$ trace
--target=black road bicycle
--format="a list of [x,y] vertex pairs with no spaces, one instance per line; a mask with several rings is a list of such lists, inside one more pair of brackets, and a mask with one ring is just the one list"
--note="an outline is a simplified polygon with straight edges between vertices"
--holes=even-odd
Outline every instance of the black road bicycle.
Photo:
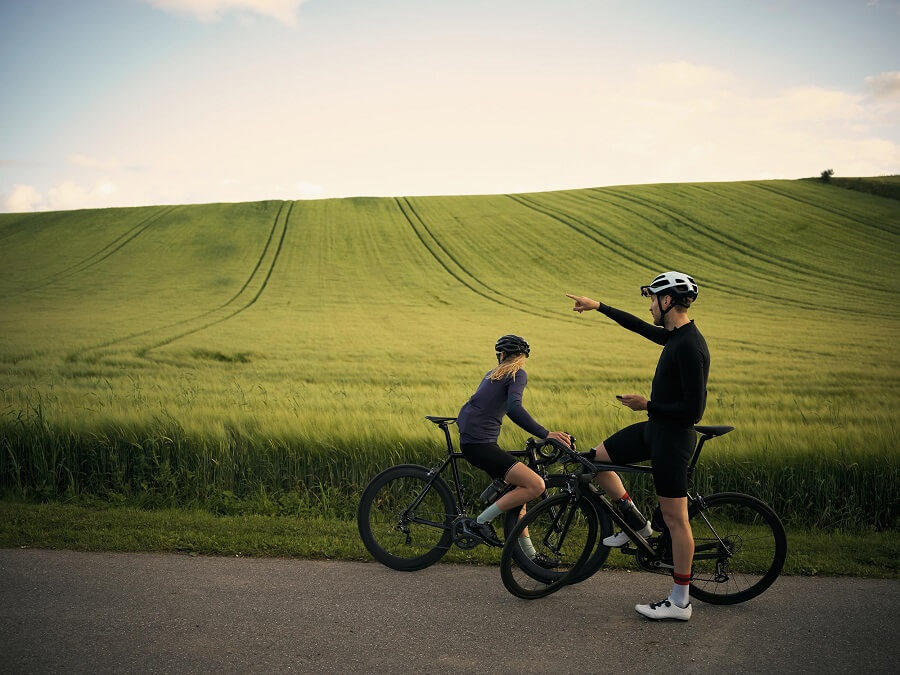
[[[506,588],[516,596],[528,599],[542,597],[568,584],[579,582],[593,575],[605,562],[609,549],[602,544],[602,537],[612,533],[614,522],[631,541],[619,550],[624,554],[634,556],[639,567],[650,572],[669,574],[673,568],[670,538],[657,508],[652,520],[655,533],[645,538],[632,529],[606,496],[592,481],[601,470],[650,475],[650,466],[591,462],[583,456],[551,440],[530,442],[534,447],[554,446],[553,457],[565,465],[564,484],[555,494],[533,507],[509,530],[501,558],[501,577]],[[727,492],[705,496],[688,491],[689,516],[695,543],[690,595],[696,599],[715,604],[734,604],[756,597],[768,588],[780,574],[786,557],[787,541],[783,526],[776,513],[762,501],[746,494]],[[537,551],[545,555],[577,561],[564,572],[554,577],[537,575],[528,561],[521,558],[517,537],[526,527],[531,533],[531,540]],[[687,471],[692,476],[704,442],[734,430],[729,426],[695,426],[699,439]]]
[[[454,451],[449,428],[457,419],[453,417],[425,416],[445,433],[447,455],[441,463],[431,468],[412,464],[402,464],[388,468],[373,478],[364,490],[357,510],[357,524],[363,543],[375,559],[393,569],[412,572],[436,563],[454,544],[467,551],[484,542],[466,531],[466,523],[472,518],[467,513],[466,493],[457,462],[465,459],[461,452]],[[546,499],[556,490],[567,485],[568,477],[547,474],[546,467],[556,461],[559,453],[556,447],[539,445],[530,438],[524,450],[511,452],[515,456],[522,457],[529,467],[544,478],[548,488],[539,501]],[[517,548],[513,555],[523,558],[520,565],[545,582],[550,583],[567,573],[576,560],[563,555],[551,557],[553,568],[549,569],[534,562]],[[514,487],[494,481],[482,495],[482,500],[489,504]],[[504,514],[504,532],[509,533],[515,526],[521,510],[512,509]],[[442,474],[450,467],[452,488]],[[522,529],[517,536],[527,536],[529,531]],[[593,527],[596,523],[596,518],[588,520]]]

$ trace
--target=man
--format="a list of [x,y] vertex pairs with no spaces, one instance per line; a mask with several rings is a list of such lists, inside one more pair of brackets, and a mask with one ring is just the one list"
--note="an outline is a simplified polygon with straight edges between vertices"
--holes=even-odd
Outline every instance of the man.
[[[673,271],[658,275],[649,285],[640,287],[642,295],[649,298],[653,326],[634,316],[587,297],[566,294],[576,302],[573,311],[597,310],[628,329],[664,347],[653,378],[650,400],[636,394],[617,396],[623,405],[635,411],[647,411],[649,419],[618,431],[594,449],[596,461],[619,463],[633,463],[650,459],[662,516],[671,536],[674,568],[672,593],[665,600],[635,607],[636,611],[649,618],[688,620],[692,614],[689,593],[694,544],[688,517],[687,492],[687,468],[696,443],[696,433],[693,428],[704,412],[710,359],[706,342],[688,315],[688,309],[698,294],[698,288],[691,276]],[[650,525],[633,505],[618,475],[613,472],[600,472],[596,481],[613,500],[631,525],[645,537],[651,533]],[[603,540],[606,546],[621,546],[629,540],[622,532]]]

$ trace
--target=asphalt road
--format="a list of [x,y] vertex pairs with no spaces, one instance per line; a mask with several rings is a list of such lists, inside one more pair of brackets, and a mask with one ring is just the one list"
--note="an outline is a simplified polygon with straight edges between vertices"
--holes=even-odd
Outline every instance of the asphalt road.
[[633,604],[665,597],[670,587],[666,578],[650,574],[600,571],[594,578],[538,601],[522,601],[506,593],[495,568],[440,565],[415,573],[398,573],[375,563],[203,557],[163,554],[87,553],[18,549],[0,551],[0,672],[159,672],[506,673],[677,672],[700,673],[776,672],[898,672],[900,581],[841,578],[784,577],[762,596],[742,605],[727,607],[696,603],[690,623],[653,623],[635,614]]

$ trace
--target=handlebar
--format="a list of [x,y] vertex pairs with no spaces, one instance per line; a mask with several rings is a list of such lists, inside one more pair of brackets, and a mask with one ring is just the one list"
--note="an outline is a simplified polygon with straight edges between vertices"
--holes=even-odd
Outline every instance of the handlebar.
[[[531,438],[528,442],[535,448],[538,449],[539,454],[546,459],[547,464],[553,463],[560,460],[565,456],[568,461],[580,463],[585,468],[589,470],[593,473],[597,471],[593,463],[579,453],[574,449],[555,439],[550,438],[540,439],[535,439]],[[554,450],[548,454],[545,450],[550,445]],[[576,438],[570,435],[574,447]]]

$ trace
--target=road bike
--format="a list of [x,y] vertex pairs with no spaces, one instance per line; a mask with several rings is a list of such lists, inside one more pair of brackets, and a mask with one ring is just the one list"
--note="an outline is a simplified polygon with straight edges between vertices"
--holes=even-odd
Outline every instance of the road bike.
[[[602,543],[602,533],[612,533],[613,523],[628,535],[630,542],[620,549],[621,553],[634,557],[638,567],[649,572],[669,574],[673,568],[670,538],[658,508],[651,519],[655,533],[645,538],[632,529],[609,499],[592,481],[602,470],[648,475],[652,471],[650,466],[594,462],[552,440],[530,442],[539,448],[550,443],[555,447],[553,458],[564,465],[564,484],[555,495],[530,508],[509,532],[501,557],[501,577],[506,588],[517,597],[529,599],[542,597],[566,585],[583,581],[595,573],[606,561],[608,550]],[[705,496],[688,491],[688,510],[695,543],[690,594],[696,599],[715,604],[734,604],[754,598],[770,587],[782,570],[787,551],[787,540],[783,525],[773,510],[756,497],[736,492],[725,492]],[[563,573],[553,578],[537,576],[518,551],[517,535],[526,528],[532,532],[531,540],[538,552],[578,561]],[[732,426],[694,426],[700,437],[688,466],[688,476],[692,476],[704,444],[733,430]],[[580,520],[592,516],[599,522],[595,528]]]
[[[402,464],[388,468],[373,478],[364,490],[357,511],[357,525],[364,545],[376,560],[394,569],[408,571],[423,569],[439,561],[454,544],[465,551],[477,547],[483,540],[467,532],[466,525],[472,518],[467,511],[474,499],[467,501],[465,488],[458,463],[461,459],[467,465],[462,453],[454,450],[449,428],[457,419],[453,417],[425,416],[445,433],[447,455],[440,463],[430,468],[413,464]],[[529,467],[544,478],[547,489],[538,501],[543,501],[568,482],[566,477],[550,475],[546,468],[557,461],[559,453],[555,447],[538,445],[530,438],[524,450],[511,452],[514,456],[522,457]],[[548,570],[523,553],[519,547],[513,554],[521,558],[520,564],[537,577],[549,583],[562,577],[576,561],[564,555],[552,557],[553,568]],[[495,480],[482,494],[482,501],[490,503],[515,487]],[[512,509],[504,514],[503,529],[507,533],[514,528],[521,509]],[[449,468],[451,486],[441,475]],[[529,536],[529,531],[522,529],[518,536]],[[596,518],[585,518],[594,527]]]

